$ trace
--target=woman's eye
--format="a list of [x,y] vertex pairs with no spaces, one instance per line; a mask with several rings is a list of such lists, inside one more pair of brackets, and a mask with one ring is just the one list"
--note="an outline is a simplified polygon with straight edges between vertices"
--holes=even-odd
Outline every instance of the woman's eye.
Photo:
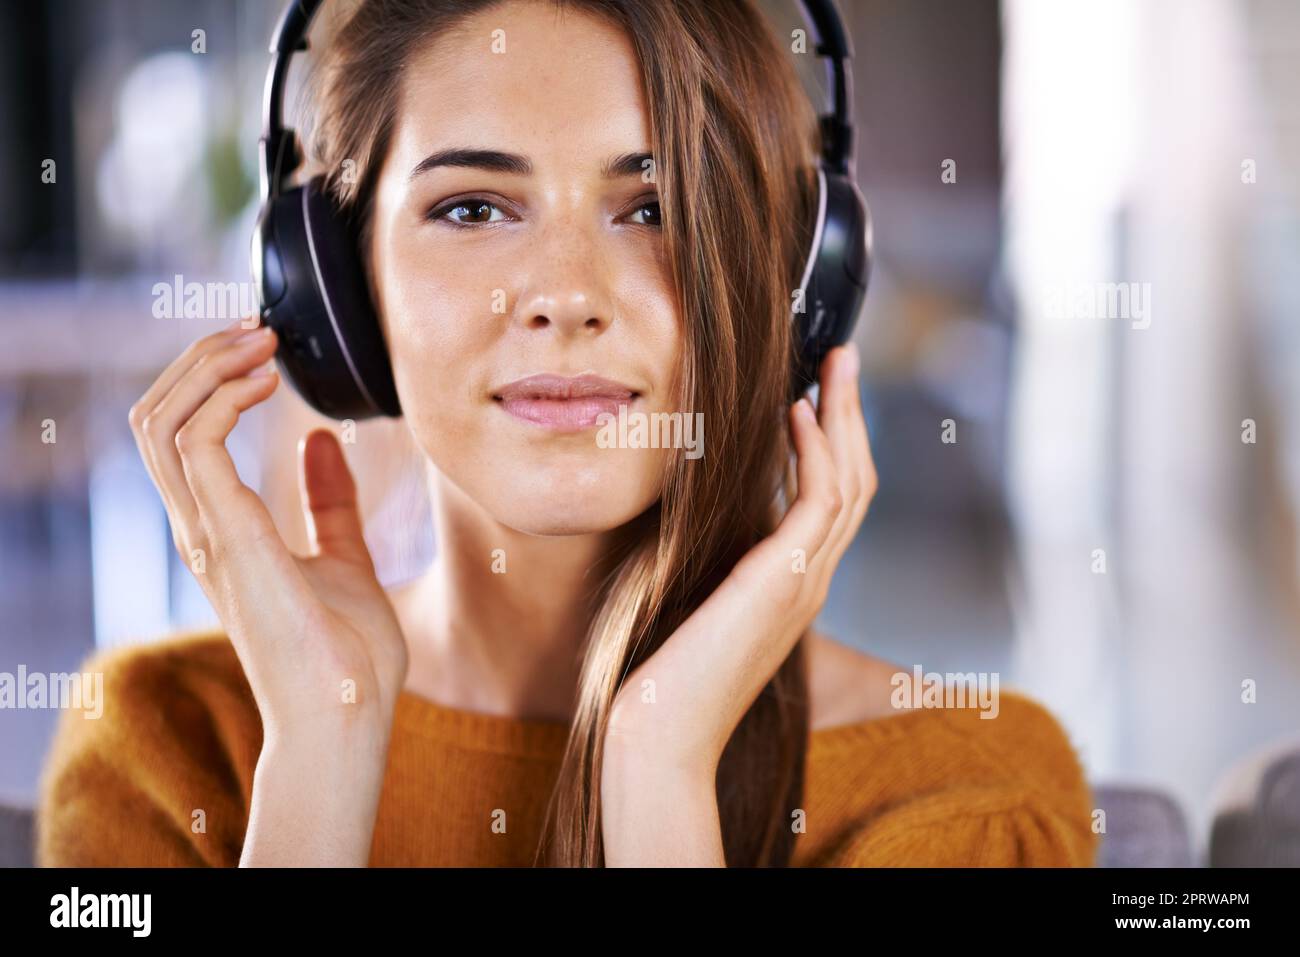
[[492,212],[502,213],[500,208],[486,200],[472,199],[459,201],[436,210],[428,216],[430,220],[450,219],[454,224],[462,226],[485,225],[489,223],[502,221],[506,218],[503,214],[496,218],[492,218]]
[[[427,219],[431,221],[446,219],[459,226],[475,226],[504,221],[508,218],[496,204],[482,199],[459,200],[428,213]],[[661,226],[659,201],[653,201],[640,205],[631,215],[638,225]]]
[[660,226],[660,205],[658,201],[654,201],[640,206],[632,215],[636,216],[642,213],[649,213],[645,218],[638,225]]

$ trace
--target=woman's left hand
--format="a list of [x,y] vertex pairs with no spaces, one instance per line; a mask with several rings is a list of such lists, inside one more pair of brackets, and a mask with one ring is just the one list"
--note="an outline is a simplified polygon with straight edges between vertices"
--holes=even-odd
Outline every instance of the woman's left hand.
[[666,770],[687,772],[702,787],[711,784],[724,748],[742,717],[820,612],[837,564],[859,528],[878,485],[858,390],[859,359],[853,344],[832,350],[822,364],[818,411],[804,398],[793,404],[789,416],[797,462],[797,496],[776,530],[747,553],[713,594],[652,655],[629,675],[614,703],[607,731],[602,789],[616,789],[620,782],[662,780]]

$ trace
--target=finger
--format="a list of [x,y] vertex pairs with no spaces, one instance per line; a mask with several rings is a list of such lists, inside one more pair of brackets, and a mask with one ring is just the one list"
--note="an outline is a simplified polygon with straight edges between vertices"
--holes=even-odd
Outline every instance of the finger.
[[[169,490],[161,480],[161,470],[155,454],[156,446],[149,441],[144,429],[144,423],[162,399],[182,376],[207,354],[228,344],[246,331],[245,319],[241,319],[217,333],[203,337],[190,344],[179,357],[171,362],[129,410],[128,419],[142,459],[151,478],[158,488],[170,515],[177,515]],[[173,537],[177,538],[177,530],[173,527]]]
[[256,584],[258,576],[272,574],[293,562],[276,529],[273,520],[261,499],[241,481],[224,442],[243,411],[264,400],[274,391],[279,379],[274,369],[267,369],[265,375],[237,377],[220,385],[176,433],[175,442],[186,481],[196,504],[205,540],[211,549],[213,561],[234,585]]
[[844,505],[829,535],[830,546],[820,557],[831,564],[837,563],[856,535],[874,489],[874,476],[859,389],[859,363],[856,345],[851,343],[831,351],[823,366],[819,405],[819,417],[830,442],[836,463]]
[[862,494],[869,498],[875,492],[876,478],[875,465],[870,446],[870,438],[863,410],[860,389],[860,356],[856,343],[850,342],[847,348],[851,350],[850,359],[851,372],[845,372],[851,377],[850,387],[840,391],[844,409],[847,414],[847,434],[852,440],[849,444],[854,452],[850,460],[857,466]]
[[795,501],[780,524],[774,537],[782,539],[783,548],[802,549],[810,562],[823,546],[843,503],[830,442],[818,424],[811,403],[806,399],[801,399],[791,408],[790,417],[797,462],[797,493]]
[[355,482],[337,439],[329,429],[314,429],[299,441],[299,485],[309,539],[314,553],[324,553],[373,567],[369,549],[365,544]]
[[870,436],[863,409],[860,390],[860,364],[858,360],[856,344],[853,345],[854,368],[852,388],[845,395],[848,426],[847,433],[851,440],[849,444],[852,450],[850,461],[857,477],[858,492],[855,523],[861,521],[877,491],[878,477],[871,447]]
[[858,384],[858,362],[856,348],[850,345],[837,347],[831,351],[823,362],[819,395],[818,420],[830,443],[846,507],[843,513],[848,514],[856,501],[863,485],[861,453],[863,441]]
[[[177,359],[173,360],[155,380],[141,397],[131,407],[128,414],[128,420],[143,460],[152,479],[158,484],[157,472],[152,452],[146,442],[142,427],[145,420],[160,400],[170,389],[176,380],[206,352],[235,337],[241,323],[237,321],[218,334],[203,337],[190,344]],[[166,492],[160,488],[165,501]]]
[[132,408],[129,417],[133,425],[144,418],[172,388],[179,379],[205,355],[228,344],[247,332],[255,330],[256,326],[245,326],[244,323],[252,321],[257,317],[251,317],[234,322],[225,329],[194,341],[174,360],[169,364]]
[[151,457],[155,482],[162,491],[179,538],[190,543],[199,526],[198,509],[188,485],[175,441],[176,435],[204,403],[222,384],[246,373],[256,364],[266,361],[274,351],[275,337],[266,326],[254,332],[229,340],[203,352],[197,361],[183,373],[142,422],[140,428]]

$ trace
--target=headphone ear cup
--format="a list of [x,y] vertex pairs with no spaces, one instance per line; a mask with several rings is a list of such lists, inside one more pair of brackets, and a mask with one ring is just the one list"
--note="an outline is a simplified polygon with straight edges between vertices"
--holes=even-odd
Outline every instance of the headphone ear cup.
[[865,298],[871,269],[872,230],[869,208],[857,185],[849,176],[819,168],[817,221],[802,284],[802,311],[794,312],[795,368],[791,386],[796,398],[816,383],[821,363],[830,350],[847,342],[851,336]]
[[275,329],[280,343],[275,356],[287,380],[312,408],[335,419],[361,419],[382,415],[401,415],[386,345],[368,291],[353,231],[323,189],[323,180],[318,176],[305,185],[284,191],[264,206],[254,231],[252,254],[254,282],[258,292],[263,322]]

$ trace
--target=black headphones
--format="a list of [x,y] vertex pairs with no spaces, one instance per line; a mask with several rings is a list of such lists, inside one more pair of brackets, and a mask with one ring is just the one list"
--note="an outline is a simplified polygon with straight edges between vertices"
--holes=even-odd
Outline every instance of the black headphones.
[[[275,30],[264,96],[264,131],[260,141],[260,211],[252,238],[251,265],[263,323],[275,329],[279,342],[275,358],[289,382],[315,410],[339,420],[402,414],[382,333],[369,295],[352,226],[324,190],[322,176],[294,188],[286,184],[303,159],[296,135],[282,125],[282,104],[289,63],[295,51],[307,49],[307,30],[322,0],[291,0]],[[823,356],[849,339],[866,292],[870,266],[871,229],[868,209],[854,178],[849,39],[833,0],[798,0],[812,29],[817,54],[827,58],[832,110],[821,117],[824,148],[818,172],[818,206],[815,230],[792,313],[795,347],[793,386],[796,398],[814,383]]]

